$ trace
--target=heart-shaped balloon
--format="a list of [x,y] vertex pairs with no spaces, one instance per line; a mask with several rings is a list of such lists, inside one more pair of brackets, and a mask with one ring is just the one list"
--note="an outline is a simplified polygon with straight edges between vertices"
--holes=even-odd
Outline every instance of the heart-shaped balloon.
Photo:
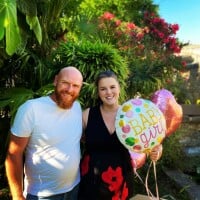
[[175,98],[171,92],[165,89],[162,89],[157,91],[152,95],[151,100],[154,104],[155,103],[162,112],[164,114],[166,121],[166,128],[167,128],[166,132],[166,136],[168,136],[175,132],[180,125],[182,121],[183,113],[182,108],[177,102]]
[[138,169],[140,168],[145,164],[146,160],[146,154],[144,153],[139,153],[131,151],[129,151],[129,153],[131,157],[132,165],[134,169]]

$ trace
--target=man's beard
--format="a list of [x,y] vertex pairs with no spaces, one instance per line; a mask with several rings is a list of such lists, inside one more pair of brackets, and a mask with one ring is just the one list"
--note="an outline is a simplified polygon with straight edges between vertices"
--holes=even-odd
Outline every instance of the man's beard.
[[[64,91],[58,92],[59,91],[55,91],[56,102],[58,106],[64,109],[68,109],[71,108],[74,102],[77,98],[78,97],[77,95],[73,95],[68,93]],[[70,101],[67,97],[67,100],[66,97],[63,98],[62,94],[64,94],[64,93],[71,96]]]

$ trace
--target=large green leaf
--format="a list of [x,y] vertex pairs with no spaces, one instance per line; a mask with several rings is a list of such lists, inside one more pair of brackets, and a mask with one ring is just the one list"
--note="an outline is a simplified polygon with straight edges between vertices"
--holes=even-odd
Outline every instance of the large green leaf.
[[[16,5],[16,1],[14,0],[0,0],[1,10],[0,18],[1,17],[3,18],[1,19],[5,29],[6,29],[6,52],[10,55],[11,55],[16,52],[17,49],[20,44],[21,40],[20,37],[19,28],[17,22],[17,16]],[[0,28],[0,36],[3,37],[4,33],[2,32],[2,28]]]
[[4,89],[6,88],[0,88],[0,108],[4,108],[5,106],[9,106],[10,110],[11,119],[12,121],[14,117],[17,110],[20,105],[26,101],[26,100],[31,99],[34,97],[34,92],[32,90],[24,88],[10,88]]
[[37,4],[36,0],[25,0],[27,1],[22,0],[18,0],[18,5],[17,5],[19,10],[26,16],[26,21],[29,26],[31,30],[33,30],[36,37],[39,43],[41,44],[42,38],[42,33],[41,26],[39,20],[37,16]]
[[40,45],[42,41],[42,32],[40,24],[37,16],[32,16],[34,17],[30,16],[26,16],[26,20],[29,25],[31,30],[33,30],[39,43]]
[[37,16],[37,5],[36,0],[17,0],[17,7],[20,11],[21,12],[25,15],[32,16]]
[[5,0],[0,0],[0,40],[3,39],[4,35],[4,22],[6,14],[6,10],[4,8]]

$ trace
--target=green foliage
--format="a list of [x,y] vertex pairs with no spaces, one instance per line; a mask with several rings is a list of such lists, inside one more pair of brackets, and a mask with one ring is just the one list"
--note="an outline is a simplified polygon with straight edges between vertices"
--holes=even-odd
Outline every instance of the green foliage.
[[[149,98],[152,93],[162,86],[162,71],[162,66],[158,65],[155,67],[156,63],[150,63],[149,61],[145,61],[141,62],[142,61],[136,59],[130,63],[130,68],[131,74],[129,77],[129,86],[128,84],[129,92],[129,96],[133,96],[134,94],[138,93],[144,98]],[[158,76],[160,74],[161,76]]]
[[105,12],[111,12],[122,19],[123,20],[130,21],[134,21],[137,25],[141,25],[142,23],[143,15],[145,11],[154,12],[152,13],[157,13],[157,9],[158,9],[157,5],[154,5],[152,0],[139,0],[141,1],[135,0],[127,0],[123,1],[117,0],[83,0],[79,7],[79,14],[83,16],[87,16],[87,19],[91,20],[92,19],[98,18],[100,16]]
[[[58,40],[63,39],[64,34],[68,31],[69,24],[73,24],[70,14],[75,15],[78,5],[81,0],[77,0],[73,2],[70,0],[53,0],[49,1],[27,0],[26,1],[20,0],[0,0],[0,40],[3,40],[5,36],[6,46],[6,52],[8,55],[12,55],[15,53],[19,53],[26,48],[31,48],[35,45],[41,52],[42,50],[42,55],[48,55],[52,48],[52,44],[56,44]],[[68,3],[75,5],[67,7]],[[73,12],[69,9],[73,7]]]
[[30,99],[41,96],[47,95],[52,92],[54,88],[53,85],[54,84],[48,84],[46,85],[45,85],[36,91],[35,92],[30,89],[25,88],[21,88],[17,87],[10,88],[4,89],[6,88],[0,88],[0,110],[7,110],[9,111],[9,115],[11,118],[11,123],[12,123],[17,110],[19,106],[29,99]]
[[191,96],[188,91],[187,84],[188,86],[188,81],[183,78],[183,77],[179,75],[181,74],[176,74],[174,79],[168,79],[170,80],[166,86],[165,88],[170,91],[171,91],[174,96],[175,96],[178,103],[181,104],[185,104],[187,100],[191,98]]
[[152,14],[146,13],[145,12],[144,19],[146,26],[140,27],[135,25],[135,23],[131,22],[122,21],[113,14],[114,13],[106,12],[96,20],[97,25],[96,26],[97,30],[96,32],[96,36],[90,39],[91,41],[99,37],[101,41],[112,45],[119,50],[120,54],[126,59],[130,72],[128,82],[128,89],[127,91],[130,98],[134,96],[134,94],[139,93],[144,97],[148,97],[151,93],[163,87],[167,84],[169,79],[174,78],[178,71],[183,67],[181,61],[182,61],[180,56],[177,56],[174,54],[180,52],[181,46],[177,41],[175,34],[178,29],[178,24],[168,24],[162,19]]
[[[162,159],[161,159],[159,164],[162,166],[163,166],[174,169],[183,169],[183,168],[185,164],[185,159],[186,161],[185,155],[184,155],[182,147],[179,141],[180,141],[181,137],[181,131],[176,131],[168,137],[163,141],[163,152]],[[177,153],[174,153],[175,152]]]
[[83,74],[84,79],[85,83],[81,92],[80,99],[83,105],[83,107],[87,107],[96,103],[97,97],[96,92],[94,86],[94,82],[99,72],[103,71],[108,69],[114,71],[117,75],[119,79],[121,87],[121,91],[120,100],[124,101],[126,97],[126,82],[128,75],[128,69],[126,63],[117,50],[110,45],[101,43],[97,41],[94,43],[87,41],[81,41],[77,43],[68,41],[69,42],[61,44],[59,48],[55,52],[53,57],[54,63],[54,68],[57,70],[63,67],[71,65],[77,67]]
[[31,90],[23,88],[9,88],[6,90],[2,88],[0,88],[0,94],[1,92],[0,99],[0,108],[6,108],[4,107],[9,106],[10,111],[10,115],[13,116],[14,116],[16,112],[18,107],[28,99],[33,98],[33,92]]
[[27,16],[26,19],[26,20],[29,25],[31,30],[33,30],[39,43],[40,45],[42,41],[42,33],[40,24],[38,18],[35,16],[31,17]]
[[[17,23],[17,18],[16,1],[14,0],[1,0],[0,3],[0,40],[3,39],[4,33],[6,37],[6,52],[10,55],[12,55],[16,51],[19,46],[21,39],[18,26]],[[14,37],[14,41],[13,39]]]
[[19,56],[15,54],[8,59],[4,59],[4,65],[7,67],[2,67],[0,70],[1,75],[0,80],[0,87],[24,87],[30,89],[34,91],[38,90],[41,87],[45,85],[51,81],[53,81],[48,78],[51,77],[51,69],[50,67],[51,65],[47,59],[43,58],[39,55],[36,54],[38,53],[33,52],[29,51],[31,52],[25,52],[23,53]]
[[0,199],[3,200],[11,200],[11,197],[10,192],[8,187],[6,188],[1,189],[0,194]]

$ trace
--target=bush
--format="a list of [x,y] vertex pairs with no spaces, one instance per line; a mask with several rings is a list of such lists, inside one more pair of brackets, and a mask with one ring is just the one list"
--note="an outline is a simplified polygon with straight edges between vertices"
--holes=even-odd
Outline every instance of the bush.
[[58,70],[63,67],[68,66],[74,66],[78,68],[82,72],[84,80],[84,85],[81,91],[80,98],[81,103],[84,108],[96,104],[97,98],[97,94],[95,90],[94,84],[97,75],[101,72],[105,70],[111,70],[115,72],[118,77],[121,86],[120,101],[123,102],[126,98],[126,82],[128,75],[128,69],[126,63],[122,57],[115,48],[110,45],[98,42],[94,43],[87,41],[83,41],[76,43],[67,41],[67,43],[62,43],[59,47],[54,53],[53,57],[54,65],[54,70]]

